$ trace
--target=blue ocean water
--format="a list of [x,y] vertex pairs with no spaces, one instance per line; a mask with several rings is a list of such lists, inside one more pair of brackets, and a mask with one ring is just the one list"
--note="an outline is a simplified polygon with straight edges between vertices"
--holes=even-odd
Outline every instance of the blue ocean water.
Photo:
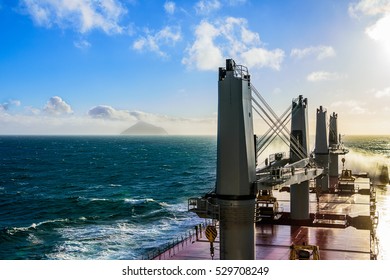
[[[202,221],[187,211],[187,198],[201,196],[214,188],[216,169],[216,137],[170,136],[158,137],[94,136],[0,136],[0,259],[140,259],[147,253],[171,241]],[[390,136],[347,137],[344,142],[351,152],[346,156],[349,167],[373,173],[379,161],[390,164]],[[386,190],[379,190],[378,195],[378,207],[381,216],[378,231],[381,249],[380,259],[390,259],[390,213],[390,200]]]
[[215,183],[216,137],[84,137],[40,136],[1,136],[0,141],[0,259],[139,259],[147,252],[166,243],[198,223],[193,214],[187,212],[187,198],[194,196],[198,196],[212,189]]

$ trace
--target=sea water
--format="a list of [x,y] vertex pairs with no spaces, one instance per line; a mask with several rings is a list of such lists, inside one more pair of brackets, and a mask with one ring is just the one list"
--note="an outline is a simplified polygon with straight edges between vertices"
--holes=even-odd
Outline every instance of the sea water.
[[215,183],[216,147],[215,137],[67,137],[56,136],[52,137],[8,136],[0,138],[0,259],[139,259],[149,250],[161,246],[191,228],[198,222],[192,213],[187,212],[187,199],[210,191]]
[[[109,136],[102,137],[67,136],[0,136],[0,259],[141,259],[149,252],[166,244],[203,221],[187,211],[187,198],[200,196],[212,190],[215,186],[216,170],[216,136],[187,136],[141,137]],[[371,169],[379,160],[390,161],[390,137],[347,138],[346,145],[352,149],[346,163],[360,167],[359,161],[366,162]],[[389,235],[390,215],[386,213],[390,208],[390,200],[385,189],[378,194],[378,208],[381,212],[380,227],[378,233],[381,244],[389,244],[384,236]],[[389,253],[383,245],[379,258],[389,259]]]

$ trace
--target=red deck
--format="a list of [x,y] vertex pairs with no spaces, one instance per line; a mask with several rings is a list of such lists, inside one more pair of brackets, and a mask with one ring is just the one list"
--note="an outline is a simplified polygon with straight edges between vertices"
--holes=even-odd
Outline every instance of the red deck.
[[[332,227],[332,225],[343,225],[344,220],[321,220],[322,214],[334,214],[343,215],[351,217],[364,216],[369,216],[369,196],[357,194],[325,194],[321,196],[318,203],[315,194],[310,194],[310,212],[320,218],[321,224],[314,226],[282,225],[257,223],[256,228],[256,259],[271,260],[289,260],[290,246],[292,244],[300,245],[300,244],[318,245],[320,253],[320,259],[325,260],[370,260],[370,231],[365,229],[357,229],[353,227],[337,228]],[[191,260],[210,260],[210,244],[204,234],[196,241],[194,240],[185,244],[180,244],[158,256],[154,259]],[[285,212],[289,212],[289,193],[281,193],[278,192],[274,194],[278,199]],[[360,178],[356,181],[360,189],[365,188],[369,188],[369,180]],[[219,244],[218,238],[214,244],[215,250],[215,254],[214,259],[219,259]]]

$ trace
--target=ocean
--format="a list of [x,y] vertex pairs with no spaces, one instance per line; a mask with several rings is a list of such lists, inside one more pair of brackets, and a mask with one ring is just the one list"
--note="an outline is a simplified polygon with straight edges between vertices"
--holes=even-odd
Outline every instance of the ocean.
[[[177,239],[203,221],[187,211],[187,198],[201,196],[214,188],[216,175],[216,136],[169,136],[157,137],[101,136],[0,136],[0,259],[53,259],[57,260],[104,259],[143,259],[148,253]],[[358,168],[375,166],[379,161],[390,162],[390,137],[347,137],[345,143],[351,150],[345,163]],[[378,230],[381,259],[390,259],[389,245],[390,219],[390,200],[386,188],[378,191],[378,209],[380,213],[380,226]]]

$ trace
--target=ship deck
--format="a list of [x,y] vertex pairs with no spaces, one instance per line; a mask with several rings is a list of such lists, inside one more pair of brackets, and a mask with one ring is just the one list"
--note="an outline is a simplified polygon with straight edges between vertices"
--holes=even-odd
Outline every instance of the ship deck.
[[[310,222],[297,223],[283,218],[273,221],[265,221],[256,223],[255,241],[256,245],[256,259],[267,260],[288,260],[291,244],[300,245],[304,244],[319,246],[320,259],[325,260],[370,260],[370,231],[364,223],[367,223],[367,219],[360,219],[370,217],[370,195],[360,194],[362,190],[370,188],[370,181],[366,178],[357,178],[356,185],[360,191],[355,193],[329,193],[321,195],[318,201],[314,193],[310,193],[310,208],[311,218]],[[190,260],[211,260],[210,245],[203,232],[197,239],[177,244],[175,248],[158,255],[153,259]],[[289,193],[275,191],[274,195],[278,200],[285,215],[289,216]],[[219,259],[219,242],[218,237],[214,243],[215,251],[214,259]]]

